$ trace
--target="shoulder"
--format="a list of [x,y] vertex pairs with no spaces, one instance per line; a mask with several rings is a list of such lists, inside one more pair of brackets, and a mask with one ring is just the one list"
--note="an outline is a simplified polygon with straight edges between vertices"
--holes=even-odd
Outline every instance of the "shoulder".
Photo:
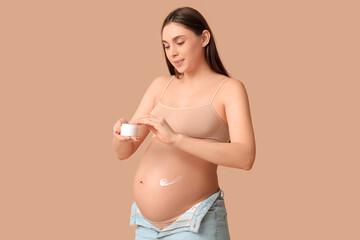
[[225,80],[224,85],[223,83],[224,88],[229,89],[234,88],[232,87],[239,88],[245,87],[243,83],[239,80],[234,78],[228,77],[226,77]]
[[152,83],[150,84],[157,85],[159,87],[160,87],[167,84],[169,81],[173,76],[174,75],[163,75],[159,76],[153,79]]
[[153,96],[154,100],[154,102],[157,102],[157,100],[160,96],[162,92],[165,88],[169,81],[174,75],[160,75],[162,76],[155,77],[150,84],[149,88]]
[[165,86],[172,77],[171,75],[160,75],[162,76],[158,76],[153,79],[148,86],[148,89],[155,95]]
[[232,101],[241,99],[246,98],[247,98],[246,88],[243,82],[239,80],[234,78],[228,77],[224,82],[221,88],[222,88],[222,92],[221,97],[223,103],[226,104],[226,103],[230,104]]
[[239,80],[234,78],[228,77],[226,77],[224,82],[222,86],[223,92],[225,92],[225,95],[229,93],[236,92],[246,91],[245,86],[242,81]]

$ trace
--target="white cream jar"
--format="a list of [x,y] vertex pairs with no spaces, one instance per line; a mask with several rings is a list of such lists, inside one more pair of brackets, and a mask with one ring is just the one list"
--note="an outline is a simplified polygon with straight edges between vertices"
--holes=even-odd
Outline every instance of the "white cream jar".
[[121,136],[137,136],[138,132],[138,126],[133,124],[128,124],[124,123],[121,126],[121,128],[120,132]]

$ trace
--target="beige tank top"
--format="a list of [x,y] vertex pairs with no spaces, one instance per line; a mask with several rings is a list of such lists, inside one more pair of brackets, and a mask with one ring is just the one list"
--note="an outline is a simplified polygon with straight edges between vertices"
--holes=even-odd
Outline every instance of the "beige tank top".
[[[212,105],[213,100],[221,86],[226,79],[221,82],[213,95],[209,103],[205,105],[189,107],[184,108],[172,107],[165,105],[160,102],[161,98],[175,76],[173,76],[169,81],[162,93],[156,105],[150,114],[158,117],[163,116],[167,122],[175,132],[181,133],[194,138],[198,138],[210,141],[226,142],[230,142],[229,131],[228,126],[218,115],[215,111]],[[154,133],[152,137],[157,137]]]

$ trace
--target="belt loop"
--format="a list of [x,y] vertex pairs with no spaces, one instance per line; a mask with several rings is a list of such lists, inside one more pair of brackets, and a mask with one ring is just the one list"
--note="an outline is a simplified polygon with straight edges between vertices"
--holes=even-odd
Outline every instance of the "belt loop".
[[221,188],[220,191],[220,197],[224,198],[222,197],[224,197],[224,192]]

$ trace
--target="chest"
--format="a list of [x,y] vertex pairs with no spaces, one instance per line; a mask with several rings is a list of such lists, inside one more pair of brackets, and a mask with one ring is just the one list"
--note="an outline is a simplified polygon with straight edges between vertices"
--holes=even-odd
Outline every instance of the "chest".
[[196,138],[221,138],[225,135],[226,137],[228,129],[226,125],[213,110],[210,105],[206,105],[184,108],[175,108],[163,105],[160,102],[151,112],[152,115],[159,117],[164,117],[167,122],[174,131]]

